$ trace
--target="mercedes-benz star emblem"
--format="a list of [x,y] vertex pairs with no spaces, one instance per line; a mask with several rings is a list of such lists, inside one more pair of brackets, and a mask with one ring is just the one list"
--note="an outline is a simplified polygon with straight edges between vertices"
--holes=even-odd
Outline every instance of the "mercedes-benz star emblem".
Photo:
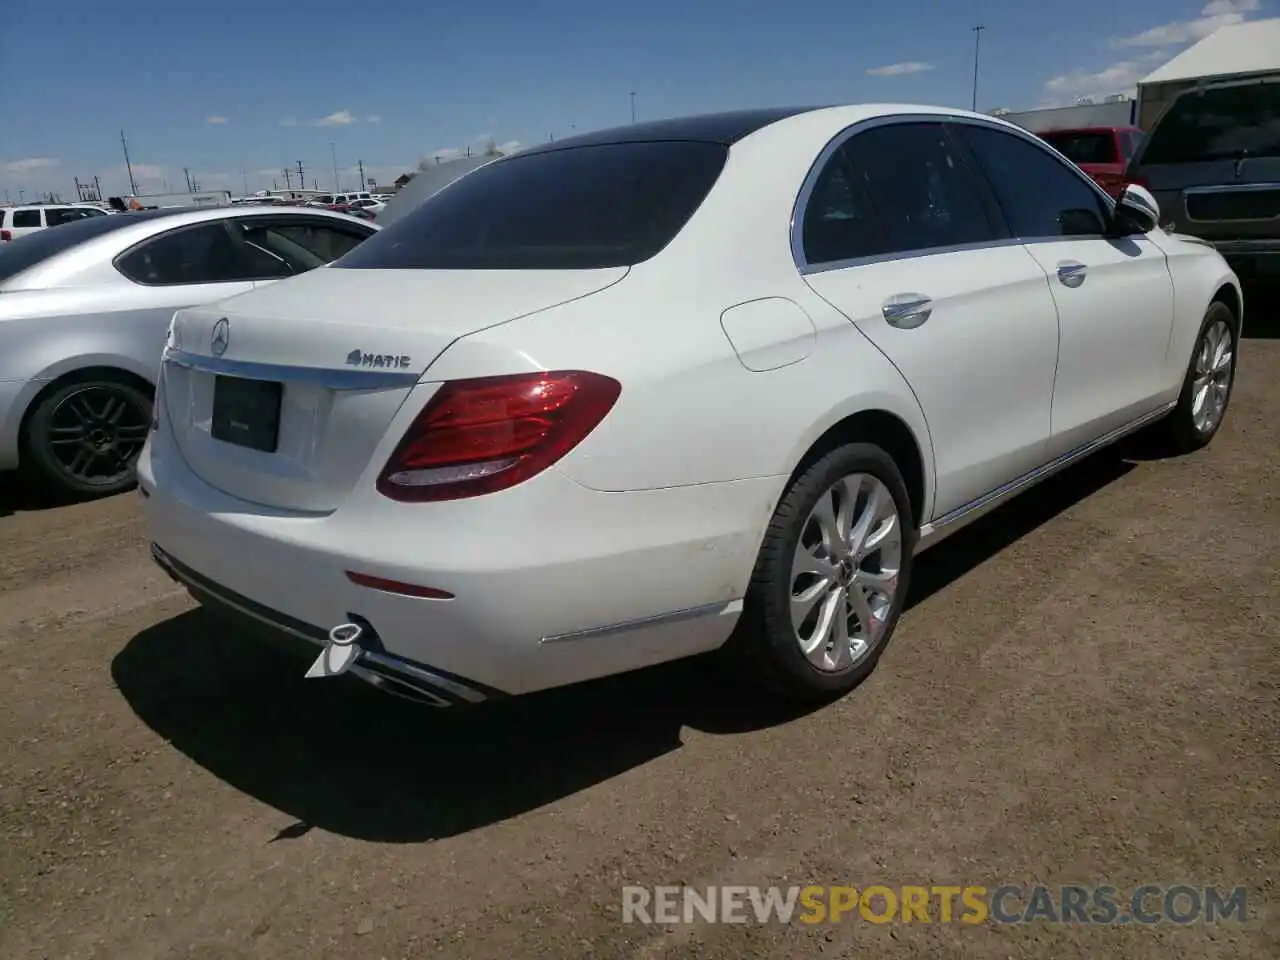
[[222,318],[217,321],[212,330],[211,345],[213,355],[220,356],[226,352],[229,344],[229,323],[227,318]]

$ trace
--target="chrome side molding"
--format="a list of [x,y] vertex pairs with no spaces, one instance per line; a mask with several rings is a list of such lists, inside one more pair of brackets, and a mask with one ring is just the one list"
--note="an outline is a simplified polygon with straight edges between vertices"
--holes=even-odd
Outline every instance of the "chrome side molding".
[[951,511],[921,528],[916,553],[934,544],[982,514],[994,509],[1015,495],[1130,434],[1163,417],[1176,406],[1176,399],[1075,449]]
[[202,372],[267,381],[303,384],[338,391],[374,390],[411,387],[417,383],[421,376],[420,372],[354,368],[324,368],[230,360],[224,358],[194,354],[178,349],[169,348],[163,354],[163,362]]

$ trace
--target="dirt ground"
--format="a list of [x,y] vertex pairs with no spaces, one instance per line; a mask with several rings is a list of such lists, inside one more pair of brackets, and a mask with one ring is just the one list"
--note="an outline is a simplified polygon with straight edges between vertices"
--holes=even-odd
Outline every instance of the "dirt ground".
[[[1177,460],[1152,460],[1134,443],[1062,475],[921,559],[910,607],[876,674],[848,698],[805,714],[787,713],[724,681],[704,663],[685,663],[467,713],[443,714],[389,699],[352,683],[304,683],[297,663],[220,629],[149,563],[135,495],[72,507],[42,508],[16,487],[0,487],[0,958],[40,958],[465,958],[892,957],[1273,958],[1280,956],[1280,429],[1280,339],[1266,336],[1244,341],[1238,387],[1224,430],[1206,452]],[[1247,887],[1246,923],[1139,926],[903,924],[645,926],[621,922],[622,885],[731,884],[1084,884]]]

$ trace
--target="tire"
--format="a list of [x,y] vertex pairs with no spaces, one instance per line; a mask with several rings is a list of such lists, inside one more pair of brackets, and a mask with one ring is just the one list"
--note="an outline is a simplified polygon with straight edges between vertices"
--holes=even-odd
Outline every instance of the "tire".
[[22,466],[35,482],[56,495],[69,499],[85,499],[124,492],[135,486],[135,464],[149,433],[153,403],[147,394],[123,380],[96,378],[63,383],[39,399],[24,428]]
[[[1168,415],[1152,426],[1152,436],[1162,448],[1172,454],[1188,453],[1205,447],[1217,433],[1224,419],[1234,387],[1238,348],[1238,328],[1235,316],[1225,304],[1216,301],[1210,304],[1197,335],[1176,406]],[[1205,377],[1203,368],[1207,360],[1210,367],[1218,356],[1215,345],[1222,339],[1226,358]],[[1204,416],[1200,398],[1207,381],[1209,385],[1202,402],[1207,405],[1217,396],[1221,401],[1208,418]]]
[[[795,478],[777,505],[763,541],[744,602],[743,616],[725,651],[739,670],[783,697],[801,700],[829,700],[848,692],[871,673],[895,629],[909,586],[916,532],[906,486],[894,461],[878,446],[854,442],[827,453]],[[863,556],[860,551],[847,554],[842,563],[834,562],[825,538],[814,540],[825,528],[816,513],[821,501],[830,506],[825,533],[851,528],[856,537],[873,491],[882,516],[893,518],[892,529],[875,543],[878,549]],[[841,498],[857,487],[849,523],[840,509]],[[792,600],[797,595],[813,603],[801,605],[808,615],[794,622]],[[795,574],[800,559],[816,573]],[[866,533],[883,532],[884,523],[870,523]],[[868,635],[863,629],[863,616],[876,624]],[[831,630],[819,631],[824,616],[830,616]],[[840,613],[845,616],[846,634],[839,634]],[[812,643],[819,636],[830,643]]]

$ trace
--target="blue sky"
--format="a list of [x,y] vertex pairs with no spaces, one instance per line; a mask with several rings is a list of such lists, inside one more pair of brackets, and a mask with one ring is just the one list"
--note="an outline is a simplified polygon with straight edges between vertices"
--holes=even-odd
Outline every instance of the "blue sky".
[[355,161],[384,183],[432,154],[447,155],[471,145],[530,143],[629,122],[632,90],[638,119],[761,105],[885,101],[970,106],[975,23],[984,24],[978,107],[1023,109],[1132,89],[1136,80],[1220,24],[1276,14],[1276,0],[1090,0],[1039,4],[1017,0],[810,0],[806,3],[650,0],[639,5],[582,0],[416,0],[384,0],[363,5],[316,0],[307,3],[115,4],[92,0],[10,0],[0,27],[0,187],[13,202],[52,190],[74,200],[73,177],[101,179],[105,196],[128,191],[119,136],[124,127],[140,192],[186,189],[185,166],[203,188],[256,189],[285,186],[281,168],[302,160],[308,184],[333,187],[335,155],[343,187],[355,187]]

